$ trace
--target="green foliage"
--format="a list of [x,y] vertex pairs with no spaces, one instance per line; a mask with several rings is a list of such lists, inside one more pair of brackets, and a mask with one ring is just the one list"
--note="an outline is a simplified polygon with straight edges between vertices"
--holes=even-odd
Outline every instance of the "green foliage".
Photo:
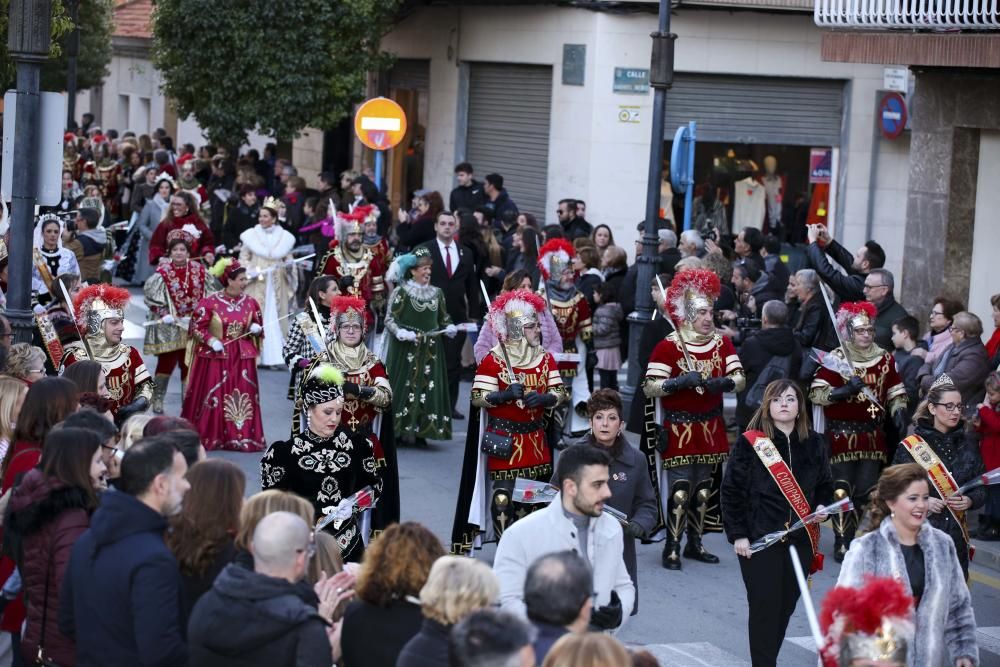
[[[16,80],[15,65],[7,49],[7,41],[9,25],[9,0],[0,0],[0,79],[3,85],[3,90],[14,89]],[[61,47],[60,40],[72,30],[72,23],[61,0],[52,0],[51,14],[52,14],[50,58],[54,59],[61,57]],[[62,90],[64,86],[54,89]],[[43,84],[42,89],[47,90]]]
[[[100,85],[110,72],[108,67],[112,56],[111,38],[114,29],[113,14],[113,0],[79,0],[79,9],[80,45],[77,60],[77,90],[85,90]],[[72,23],[67,13],[65,17],[67,29],[59,36],[54,35],[57,51],[42,68],[41,81],[41,90],[60,91],[66,90],[67,74],[67,56],[72,35]]]
[[380,37],[389,30],[400,0],[244,0],[240,2],[219,2],[215,0],[157,0],[154,16],[154,63],[164,79],[164,93],[174,100],[179,117],[193,116],[215,144],[234,146],[244,143],[251,129],[280,140],[290,140],[305,126],[330,127],[337,123],[363,95],[367,72],[389,66],[392,57],[377,50]]

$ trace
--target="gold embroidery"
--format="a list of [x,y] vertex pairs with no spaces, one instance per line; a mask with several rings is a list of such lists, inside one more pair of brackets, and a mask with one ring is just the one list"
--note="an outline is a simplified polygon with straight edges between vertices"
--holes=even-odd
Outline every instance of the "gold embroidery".
[[242,429],[243,425],[251,419],[253,415],[253,406],[248,393],[244,393],[236,389],[230,394],[225,396],[223,402],[225,419],[233,423],[237,429]]

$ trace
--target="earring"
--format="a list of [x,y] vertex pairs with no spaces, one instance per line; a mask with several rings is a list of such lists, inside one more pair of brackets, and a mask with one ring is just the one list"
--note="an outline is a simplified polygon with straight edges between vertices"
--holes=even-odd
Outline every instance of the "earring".
[[891,511],[890,516],[890,518],[894,518],[895,516],[895,515],[894,511]]

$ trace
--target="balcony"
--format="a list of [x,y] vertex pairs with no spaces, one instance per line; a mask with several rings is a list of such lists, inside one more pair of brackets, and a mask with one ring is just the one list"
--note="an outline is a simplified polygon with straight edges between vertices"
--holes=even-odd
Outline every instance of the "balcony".
[[817,26],[824,28],[866,30],[895,30],[944,32],[955,31],[981,31],[1000,30],[1000,7],[997,0],[814,0],[814,20]]

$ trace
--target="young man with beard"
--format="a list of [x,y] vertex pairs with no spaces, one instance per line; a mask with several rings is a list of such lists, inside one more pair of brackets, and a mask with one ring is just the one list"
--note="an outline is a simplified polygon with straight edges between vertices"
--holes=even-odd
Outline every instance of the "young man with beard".
[[532,563],[543,555],[566,550],[578,552],[587,562],[593,574],[592,587],[594,598],[590,622],[592,628],[603,630],[619,630],[628,614],[623,614],[623,609],[632,610],[635,594],[635,589],[623,560],[623,536],[621,527],[614,518],[603,513],[604,504],[611,496],[609,482],[609,455],[603,450],[587,445],[573,445],[560,454],[555,471],[561,491],[549,505],[517,522],[504,533],[498,545],[494,562],[494,571],[500,583],[500,600],[502,608],[521,615],[526,615],[524,592],[527,572]]
[[383,312],[386,296],[386,290],[384,278],[387,267],[373,249],[364,244],[365,233],[363,226],[371,222],[377,225],[379,210],[373,206],[357,206],[350,214],[337,214],[336,227],[336,237],[330,244],[330,250],[320,262],[323,274],[334,276],[346,295],[362,298],[379,312]]

